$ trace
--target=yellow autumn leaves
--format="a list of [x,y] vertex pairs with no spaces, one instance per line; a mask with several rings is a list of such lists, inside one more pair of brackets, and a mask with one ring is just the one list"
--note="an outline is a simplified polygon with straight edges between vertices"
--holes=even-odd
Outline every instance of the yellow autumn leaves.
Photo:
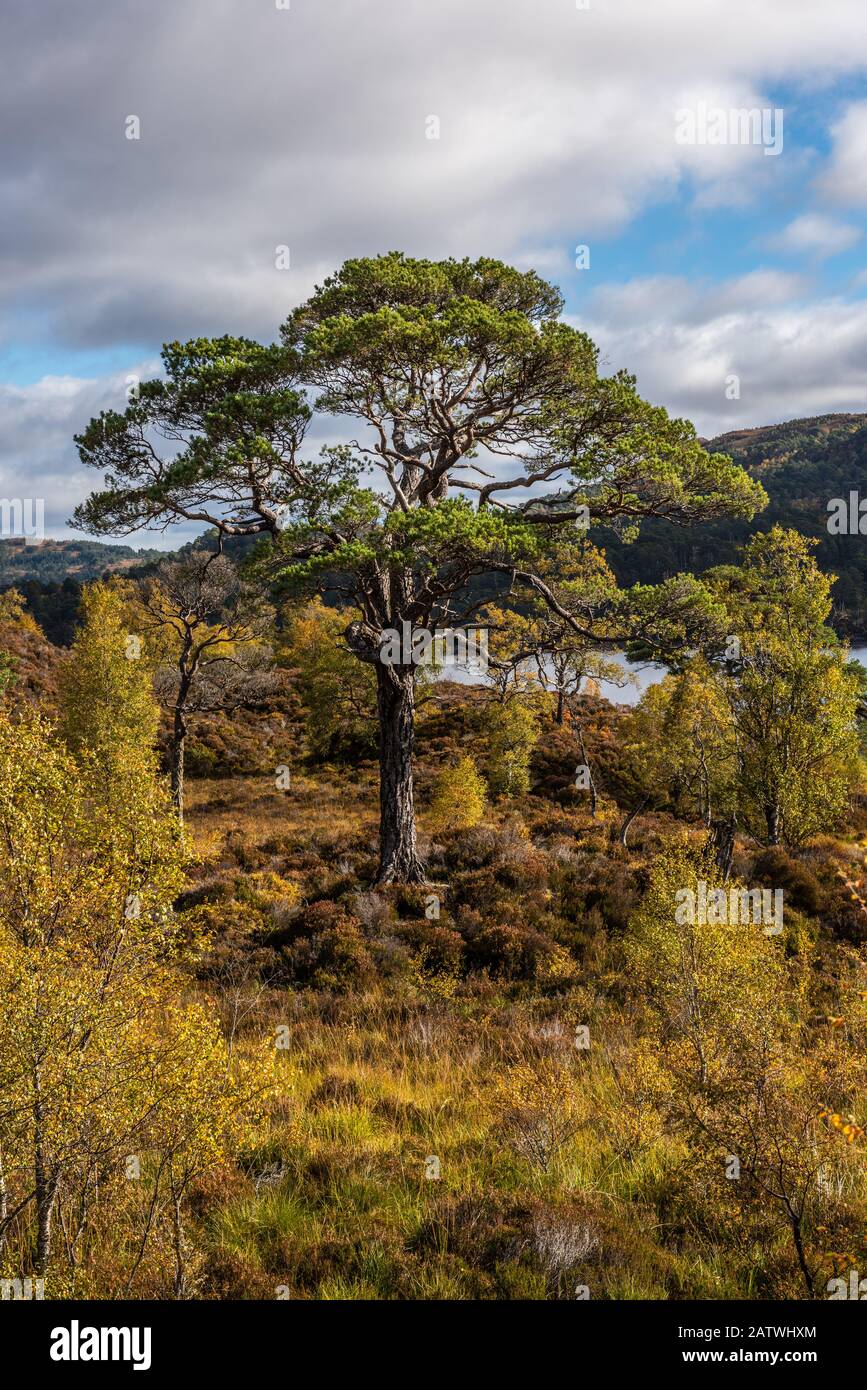
[[[138,672],[117,645],[123,629],[116,597],[105,587],[89,601],[84,628],[64,679],[64,738],[29,707],[0,711],[0,1149],[0,1269],[50,1276],[57,1266],[56,1230],[78,1232],[65,1253],[78,1281],[85,1280],[97,1208],[106,1203],[130,1224],[123,1243],[130,1259],[116,1268],[117,1278],[133,1279],[153,1248],[171,1251],[173,1288],[181,1293],[187,1277],[182,1226],[184,1203],[192,1180],[226,1153],[256,1108],[241,1063],[231,1065],[216,1018],[198,1002],[182,964],[195,948],[189,928],[171,909],[183,880],[183,850],[165,789],[158,782],[149,732],[155,729],[154,713],[136,687]],[[160,1246],[164,1222],[172,1232]],[[134,1196],[127,1169],[134,1168]]]

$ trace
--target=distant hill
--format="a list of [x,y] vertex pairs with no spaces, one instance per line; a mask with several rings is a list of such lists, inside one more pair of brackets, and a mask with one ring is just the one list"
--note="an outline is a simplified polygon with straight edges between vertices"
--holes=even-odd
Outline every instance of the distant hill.
[[834,589],[834,628],[855,642],[867,642],[867,536],[831,536],[827,532],[828,502],[853,490],[867,498],[867,414],[839,414],[791,421],[778,425],[732,431],[704,443],[710,451],[727,453],[763,484],[770,498],[769,506],[750,523],[726,520],[683,529],[664,522],[645,522],[639,542],[627,546],[602,527],[593,533],[621,584],[657,582],[682,570],[700,574],[713,566],[736,562],[739,549],[751,535],[780,524],[820,540],[816,555],[822,569],[839,577]]
[[140,569],[154,563],[169,553],[89,540],[45,541],[35,545],[26,545],[22,539],[2,539],[0,543],[0,592],[14,586],[27,598],[29,610],[52,642],[58,645],[68,645],[72,639],[82,585],[106,574]]
[[29,546],[21,539],[0,539],[0,588],[17,585],[26,580],[37,580],[43,583],[59,583],[69,577],[84,583],[100,577],[107,572],[128,569],[160,558],[165,552],[88,540],[45,541]]

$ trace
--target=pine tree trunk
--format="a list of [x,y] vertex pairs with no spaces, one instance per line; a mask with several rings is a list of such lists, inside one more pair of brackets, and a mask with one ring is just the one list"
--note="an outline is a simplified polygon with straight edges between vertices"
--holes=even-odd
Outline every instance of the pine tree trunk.
[[392,882],[425,883],[425,870],[417,854],[413,783],[414,718],[414,668],[377,664],[380,767],[380,864],[377,882],[381,884]]

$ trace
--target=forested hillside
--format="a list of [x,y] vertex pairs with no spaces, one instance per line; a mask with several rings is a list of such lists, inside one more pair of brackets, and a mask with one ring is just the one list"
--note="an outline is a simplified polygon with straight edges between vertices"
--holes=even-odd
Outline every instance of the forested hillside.
[[83,584],[110,574],[146,568],[158,562],[164,552],[90,540],[48,541],[30,545],[18,539],[0,539],[0,593],[13,588],[24,596],[29,611],[52,642],[67,647],[72,639]]
[[604,545],[609,562],[621,583],[654,583],[680,571],[700,573],[716,565],[732,563],[749,536],[779,523],[820,541],[816,554],[820,568],[839,577],[834,593],[833,627],[856,643],[867,639],[867,551],[861,537],[828,534],[828,502],[834,498],[848,498],[851,491],[867,494],[867,415],[842,414],[805,419],[724,434],[708,442],[708,450],[727,453],[765,486],[770,504],[750,522],[729,519],[687,529],[654,519],[643,524],[640,542],[624,546],[609,532],[599,531],[599,543]]
[[69,577],[84,583],[100,577],[109,571],[121,571],[159,557],[162,552],[89,540],[48,540],[35,544],[28,544],[18,539],[0,540],[0,588],[16,584],[19,588],[24,580],[36,580],[44,584],[58,583]]

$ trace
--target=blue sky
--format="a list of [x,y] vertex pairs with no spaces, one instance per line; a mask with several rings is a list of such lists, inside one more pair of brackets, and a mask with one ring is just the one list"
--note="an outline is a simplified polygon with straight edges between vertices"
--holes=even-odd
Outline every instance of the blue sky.
[[[98,478],[80,467],[71,438],[100,408],[122,405],[127,375],[154,372],[162,340],[233,331],[270,340],[287,312],[346,257],[398,248],[415,255],[493,255],[535,268],[562,287],[570,320],[592,332],[608,365],[633,370],[645,395],[692,420],[704,435],[801,416],[867,408],[867,11],[860,0],[655,0],[591,0],[587,11],[566,0],[403,0],[293,0],[289,12],[266,0],[152,0],[144,26],[140,5],[120,0],[108,11],[80,0],[50,0],[6,17],[0,90],[5,129],[16,131],[0,155],[4,217],[0,312],[0,487],[5,496],[44,496],[49,535],[70,535],[67,516]],[[682,145],[675,138],[677,112],[781,108],[784,148],[775,158],[753,145]],[[291,269],[275,269],[275,247],[291,246]],[[574,268],[578,244],[590,247],[590,269]],[[131,114],[140,121],[140,139],[125,138]],[[725,394],[733,373],[740,391]]]

